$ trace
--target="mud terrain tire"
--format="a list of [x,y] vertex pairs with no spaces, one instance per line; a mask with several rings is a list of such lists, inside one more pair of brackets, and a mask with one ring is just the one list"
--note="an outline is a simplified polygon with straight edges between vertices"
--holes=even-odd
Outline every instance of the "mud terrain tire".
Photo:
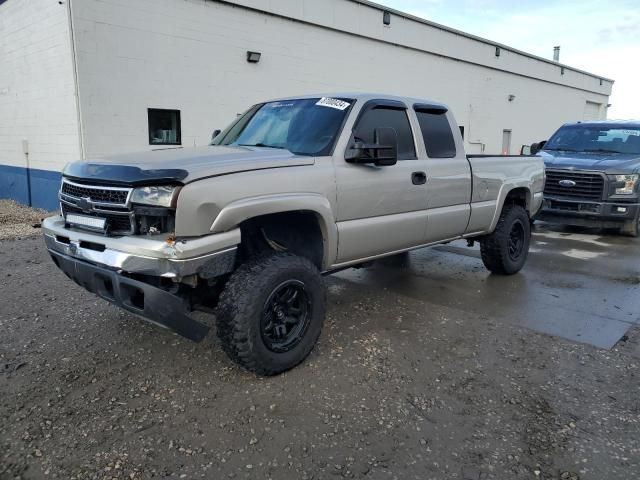
[[496,228],[494,232],[480,241],[481,255],[485,267],[493,273],[501,275],[513,275],[522,269],[528,256],[531,234],[531,226],[529,217],[525,209],[518,205],[509,205],[504,207]]
[[310,354],[320,335],[325,315],[326,294],[321,275],[316,267],[308,259],[288,253],[270,253],[249,260],[238,268],[231,276],[220,298],[216,314],[217,320],[217,331],[224,350],[235,363],[250,371],[263,376],[277,375],[298,365]]

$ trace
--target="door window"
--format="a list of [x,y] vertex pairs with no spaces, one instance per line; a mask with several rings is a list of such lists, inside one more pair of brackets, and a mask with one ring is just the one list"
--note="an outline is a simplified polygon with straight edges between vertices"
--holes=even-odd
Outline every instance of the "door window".
[[366,143],[372,144],[374,141],[374,130],[377,128],[383,128],[387,127],[392,128],[396,131],[398,139],[398,160],[417,159],[414,139],[406,110],[402,109],[394,109],[386,107],[377,107],[364,113],[360,119],[354,133],[357,140]]
[[456,156],[456,149],[454,137],[447,116],[443,113],[433,113],[417,111],[416,114],[420,125],[426,148],[427,154],[429,158],[452,158]]

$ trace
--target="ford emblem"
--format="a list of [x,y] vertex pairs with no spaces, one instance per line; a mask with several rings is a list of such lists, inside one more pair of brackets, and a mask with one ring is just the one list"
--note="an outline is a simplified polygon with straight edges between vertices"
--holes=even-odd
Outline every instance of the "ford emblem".
[[563,187],[568,187],[566,188],[574,187],[577,185],[575,181],[569,180],[562,180],[558,183]]

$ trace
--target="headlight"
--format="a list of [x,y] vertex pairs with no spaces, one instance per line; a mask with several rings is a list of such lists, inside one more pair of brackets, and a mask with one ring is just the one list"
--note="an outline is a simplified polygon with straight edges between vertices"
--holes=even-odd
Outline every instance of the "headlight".
[[157,187],[145,187],[137,188],[133,191],[131,199],[132,203],[171,208],[175,206],[180,187],[168,186],[161,186]]
[[616,184],[615,195],[630,195],[634,194],[635,186],[638,180],[638,174],[634,174],[632,175],[614,175]]

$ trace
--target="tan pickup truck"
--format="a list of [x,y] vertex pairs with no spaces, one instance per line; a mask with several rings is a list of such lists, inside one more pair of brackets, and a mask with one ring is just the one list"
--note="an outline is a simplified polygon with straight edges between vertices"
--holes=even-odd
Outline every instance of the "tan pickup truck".
[[215,137],[210,146],[147,152],[72,163],[65,168],[59,195],[62,215],[45,220],[43,227],[46,244],[55,264],[75,282],[109,302],[193,340],[203,340],[210,328],[189,316],[194,309],[215,313],[218,334],[226,352],[235,362],[260,375],[273,375],[294,367],[308,355],[319,338],[325,314],[325,296],[322,275],[406,251],[459,239],[479,240],[484,265],[495,274],[515,274],[526,262],[530,239],[530,218],[541,207],[544,184],[543,159],[533,156],[465,156],[462,138],[452,113],[441,103],[411,98],[363,94],[342,94],[291,98],[256,104]]

